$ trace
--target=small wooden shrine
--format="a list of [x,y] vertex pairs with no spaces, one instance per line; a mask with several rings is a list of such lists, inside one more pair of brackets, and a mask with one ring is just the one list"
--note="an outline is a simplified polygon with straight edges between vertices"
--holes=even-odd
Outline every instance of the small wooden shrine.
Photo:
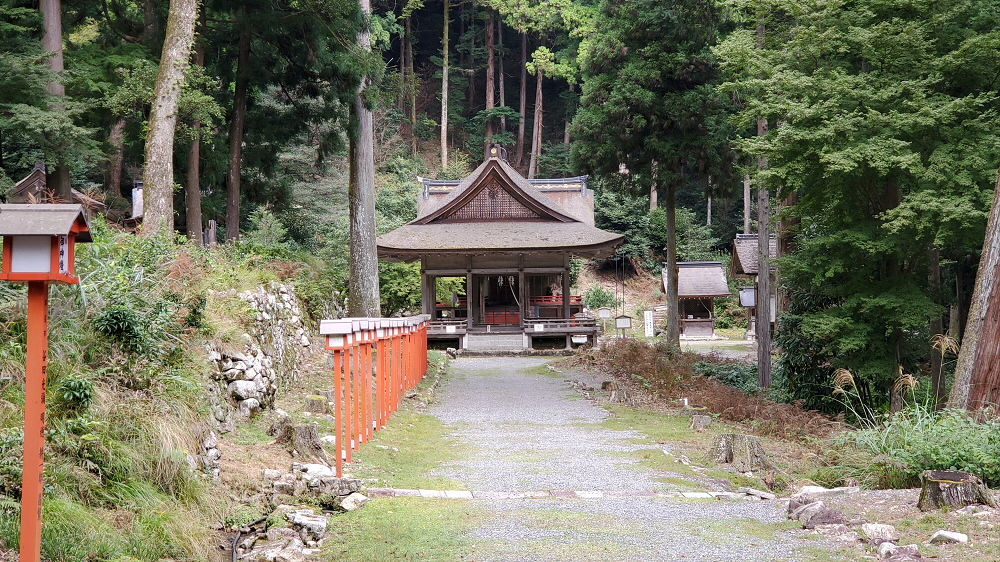
[[[759,238],[757,234],[737,234],[733,244],[732,273],[736,276],[743,276],[752,277],[753,284],[741,288],[740,295],[741,306],[747,309],[749,327],[746,335],[748,339],[754,339],[756,332],[756,309],[760,251],[758,243]],[[771,282],[771,321],[776,322],[776,284]],[[777,238],[772,236],[769,242],[769,256],[774,259],[777,255]],[[771,266],[772,282],[774,268],[773,261]]]
[[527,180],[502,158],[500,148],[493,146],[489,158],[466,178],[456,181],[422,179],[418,218],[378,238],[378,251],[380,259],[421,263],[423,313],[431,314],[430,338],[456,340],[461,348],[514,350],[529,348],[537,338],[565,338],[566,345],[585,342],[597,332],[594,319],[582,317],[583,305],[581,296],[571,294],[569,270],[571,257],[593,258],[609,255],[623,240],[623,236],[594,227],[594,199],[585,177]]
[[[715,336],[715,314],[714,309],[715,299],[732,296],[723,264],[717,261],[678,262],[678,313],[680,321],[681,338],[711,338]],[[663,273],[664,289],[667,282],[666,269]]]

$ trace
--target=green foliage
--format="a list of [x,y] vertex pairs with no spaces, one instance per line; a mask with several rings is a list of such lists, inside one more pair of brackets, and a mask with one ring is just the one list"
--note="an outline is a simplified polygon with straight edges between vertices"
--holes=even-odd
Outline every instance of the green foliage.
[[70,376],[62,379],[59,384],[58,393],[59,399],[68,409],[77,411],[84,410],[90,407],[94,399],[94,385],[93,381],[87,378],[76,376]]
[[585,294],[583,298],[585,305],[592,310],[604,307],[615,309],[621,305],[621,299],[616,298],[615,294],[600,285],[593,285]]
[[112,304],[104,309],[93,319],[92,324],[95,330],[130,353],[142,353],[151,347],[151,338],[145,330],[145,324],[136,311],[124,305],[118,304]]
[[840,434],[834,441],[834,472],[842,478],[855,478],[867,485],[878,488],[910,488],[920,486],[919,476],[925,470],[959,470],[976,474],[990,486],[1000,485],[1000,422],[993,420],[978,422],[965,411],[947,410],[937,411],[918,405],[883,418],[861,429]]
[[263,258],[288,258],[291,254],[292,250],[288,235],[288,230],[281,221],[269,208],[262,206],[254,210],[250,215],[250,230],[240,239],[241,248],[250,255],[259,256]]
[[698,362],[693,366],[696,373],[714,378],[723,383],[743,391],[750,395],[759,390],[758,381],[758,371],[756,365],[740,363],[728,363]]
[[[780,1],[764,11],[752,6],[736,13],[747,25],[728,36],[716,50],[729,79],[722,91],[746,101],[737,123],[749,132],[759,116],[766,116],[772,125],[766,136],[745,138],[736,145],[751,156],[767,158],[768,168],[756,173],[756,182],[782,197],[794,191],[798,203],[783,213],[783,220],[798,220],[795,252],[778,263],[782,281],[791,292],[793,311],[783,318],[777,342],[785,351],[780,364],[796,394],[822,407],[824,382],[834,368],[850,369],[858,383],[860,398],[872,409],[884,408],[899,365],[913,373],[930,354],[929,320],[942,314],[949,299],[927,287],[930,248],[939,249],[948,274],[947,263],[977,252],[1000,153],[998,90],[993,79],[1000,65],[995,57],[981,57],[982,47],[999,41],[997,13],[991,3],[950,1],[914,4],[863,1],[855,4],[824,3],[805,10],[798,4]],[[765,48],[756,48],[755,27],[760,22],[767,28]]]
[[748,329],[748,323],[747,309],[741,306],[737,297],[731,297],[729,298],[721,298],[715,300],[715,322],[716,328],[727,329],[737,328],[745,330]]

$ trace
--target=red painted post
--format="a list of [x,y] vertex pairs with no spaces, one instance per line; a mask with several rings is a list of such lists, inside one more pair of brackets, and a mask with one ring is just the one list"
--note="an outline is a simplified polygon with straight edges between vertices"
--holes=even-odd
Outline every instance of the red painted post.
[[342,402],[343,396],[343,385],[341,365],[341,356],[342,352],[334,349],[333,354],[334,378],[335,426],[336,468],[336,477],[343,477],[344,443],[344,431],[343,408]]
[[374,333],[371,329],[366,332],[366,342],[364,347],[365,367],[363,374],[364,378],[363,382],[364,386],[365,400],[365,427],[366,441],[370,441],[373,436],[373,390],[372,386],[373,382],[372,377],[373,373],[372,364],[372,342],[374,337]]
[[30,281],[28,285],[28,326],[23,451],[23,471],[21,505],[20,560],[27,562],[36,562],[40,560],[44,454],[45,438],[45,405],[48,340],[48,281]]
[[352,353],[353,341],[353,334],[347,334],[346,338],[347,344],[343,351],[344,363],[344,419],[345,441],[344,439],[346,462],[350,463],[352,460],[352,451],[354,447],[353,418],[353,407],[352,403],[353,397]]
[[355,423],[355,435],[356,439],[355,444],[356,448],[360,448],[360,444],[364,443],[363,421],[362,374],[363,361],[361,349],[361,345],[357,343],[360,336],[360,332],[355,330],[355,342],[354,353],[355,373],[354,377]]

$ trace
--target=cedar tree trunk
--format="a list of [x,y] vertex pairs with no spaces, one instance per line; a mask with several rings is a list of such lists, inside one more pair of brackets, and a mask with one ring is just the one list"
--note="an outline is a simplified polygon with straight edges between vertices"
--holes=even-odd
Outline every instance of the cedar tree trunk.
[[[503,61],[503,55],[504,51],[502,30],[503,30],[502,18],[497,17],[496,19],[496,29],[498,50],[497,51],[497,79],[499,91],[499,104],[502,108],[506,106],[505,91],[505,79]],[[506,117],[501,116],[500,121],[500,129],[501,133],[506,133],[507,123]]]
[[408,75],[407,89],[409,96],[409,114],[411,138],[410,141],[412,155],[416,156],[418,152],[417,137],[417,111],[416,107],[417,99],[417,91],[418,83],[414,69],[412,31],[412,16],[406,19],[406,39],[407,77]]
[[[249,72],[251,37],[251,30],[245,23],[239,38],[237,71],[234,95],[234,107],[230,124],[229,145],[229,163],[227,181],[226,230],[227,240],[238,240],[240,236],[241,200],[241,182],[242,148],[246,125],[249,81]],[[246,16],[244,11],[242,20]]]
[[198,11],[198,0],[171,0],[165,37],[155,86],[145,149],[144,190],[144,229],[146,233],[170,232],[174,229],[173,196],[174,181],[173,164],[173,147],[178,105],[189,61]]
[[448,94],[449,82],[449,31],[450,17],[449,12],[450,4],[450,0],[444,0],[443,6],[442,61],[441,113],[440,150],[440,161],[442,170],[448,166],[448,110],[449,98]]
[[127,123],[126,118],[117,118],[111,127],[108,138],[108,142],[112,149],[108,163],[106,188],[107,192],[116,197],[121,195],[121,178],[124,165],[124,146],[125,130]]
[[743,233],[748,234],[750,233],[751,225],[751,215],[752,211],[751,202],[751,182],[749,174],[745,174],[743,181],[743,202],[744,206],[743,223]]
[[[487,65],[486,69],[485,86],[485,110],[489,112],[494,109],[495,105],[496,76],[495,59],[495,33],[494,14],[492,10],[489,12],[486,29]],[[484,149],[484,158],[488,157],[488,147],[494,134],[494,127],[493,118],[489,117],[486,122]]]
[[523,164],[525,140],[526,116],[527,60],[527,33],[521,32],[521,41],[520,72],[519,99],[519,112],[520,118],[518,124],[515,159],[515,166],[519,171],[523,171]]
[[[48,92],[53,98],[58,99],[65,96],[65,88],[61,81],[61,74],[64,70],[64,61],[62,43],[61,4],[60,0],[41,0],[39,6],[43,19],[43,28],[42,47],[45,52],[53,54],[47,58],[48,68],[56,74],[54,81],[48,83]],[[68,168],[65,164],[57,162],[51,173],[46,176],[47,189],[53,190],[57,199],[63,202],[72,202],[71,181]],[[56,109],[62,109],[61,102],[57,102],[52,105]],[[51,139],[53,143],[58,143],[58,139]]]
[[539,67],[536,73],[536,89],[534,111],[532,137],[532,143],[527,177],[530,179],[534,178],[537,172],[541,148],[543,120],[543,73]]
[[[679,347],[680,325],[678,286],[676,219],[676,178],[670,178],[666,186],[666,194],[665,207],[667,235],[666,254],[666,261],[664,265],[667,273],[666,294],[668,310],[667,341],[672,346]],[[656,174],[655,163],[654,164],[654,174]]]
[[[185,189],[186,217],[187,236],[198,245],[203,245],[202,208],[200,181],[201,123],[196,120],[192,125],[193,138],[189,151],[187,173]],[[194,65],[204,66],[205,51],[203,41],[197,41],[193,58]],[[206,21],[205,13],[203,10],[201,18],[201,28],[204,32]]]
[[[770,201],[768,189],[762,185],[758,185],[758,281],[756,303],[756,328],[758,371],[758,383],[761,388],[768,388],[771,384],[771,298],[770,233]],[[764,49],[765,28],[762,23],[756,27],[757,49]],[[766,118],[759,118],[757,122],[757,136],[766,136],[768,129],[768,122]],[[767,167],[767,157],[759,157],[757,166],[762,170]]]
[[[373,114],[365,104],[364,93],[370,83],[367,76],[362,79],[354,100],[354,119],[357,130],[350,148],[350,161],[349,202],[351,227],[350,234],[350,290],[349,314],[358,317],[380,317],[379,271],[376,244],[375,201],[376,194],[375,179]],[[365,16],[365,25],[358,35],[357,41],[361,50],[371,52],[370,24],[371,6],[370,0],[359,0]]]
[[976,411],[986,406],[1000,404],[1000,175],[997,184],[976,280],[955,374],[953,386],[949,402],[950,407]]

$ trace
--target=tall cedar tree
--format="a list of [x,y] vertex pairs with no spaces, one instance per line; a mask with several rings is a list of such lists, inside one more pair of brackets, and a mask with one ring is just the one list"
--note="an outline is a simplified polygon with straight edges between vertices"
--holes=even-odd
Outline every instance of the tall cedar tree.
[[[676,255],[676,194],[679,187],[693,176],[705,174],[704,164],[715,160],[706,154],[722,150],[722,144],[709,125],[719,103],[712,81],[717,74],[709,48],[715,40],[720,18],[716,4],[705,0],[684,0],[668,3],[655,0],[619,1],[605,0],[601,5],[594,36],[581,47],[583,86],[579,110],[574,121],[574,158],[584,168],[594,174],[617,174],[622,163],[634,179],[633,186],[646,193],[651,183],[654,189],[665,191],[666,197],[661,203],[667,215],[667,298],[671,310],[678,311]],[[669,318],[668,341],[679,344],[679,319],[676,313]]]
[[144,188],[144,232],[151,233],[174,230],[173,194],[174,180],[173,167],[175,126],[177,122],[177,112],[190,56],[198,10],[198,0],[171,0],[166,33],[155,87],[145,151]]
[[[375,177],[373,116],[365,98],[366,90],[369,86],[369,78],[365,76],[358,87],[353,104],[353,127],[350,149],[350,174],[349,185],[351,274],[349,311],[352,316],[365,317],[380,317],[379,271],[376,244],[375,203],[376,192]],[[368,20],[357,35],[358,48],[367,59],[371,54],[371,36]],[[371,16],[371,0],[360,0],[361,11],[367,20]]]
[[828,407],[832,370],[844,367],[853,373],[860,398],[873,406],[885,405],[899,373],[918,373],[931,353],[932,327],[948,305],[932,287],[937,263],[954,263],[979,250],[1000,149],[996,75],[1000,72],[998,18],[992,2],[947,1],[920,3],[862,0],[848,9],[838,3],[778,2],[765,14],[768,38],[764,49],[756,48],[757,13],[745,14],[747,25],[733,33],[716,49],[725,72],[734,79],[722,89],[747,102],[739,121],[748,131],[761,115],[776,124],[763,136],[746,138],[738,145],[752,156],[767,158],[768,168],[757,174],[758,188],[769,189],[782,198],[795,193],[798,203],[781,211],[783,217],[801,220],[793,252],[779,260],[780,279],[792,299],[789,312],[783,315],[776,342],[785,350],[778,364],[796,398],[805,398],[812,407]]

